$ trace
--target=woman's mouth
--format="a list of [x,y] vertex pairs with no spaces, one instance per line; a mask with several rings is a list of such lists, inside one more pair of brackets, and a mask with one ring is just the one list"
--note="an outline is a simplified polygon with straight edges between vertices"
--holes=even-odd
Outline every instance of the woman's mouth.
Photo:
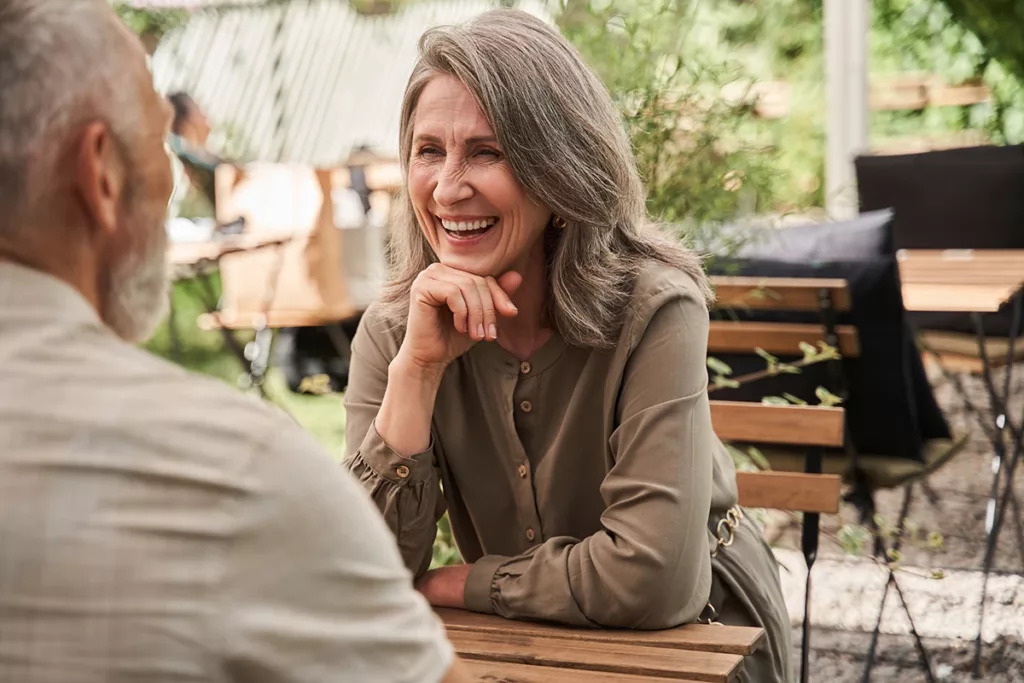
[[482,236],[488,232],[499,222],[497,216],[470,220],[456,220],[438,219],[443,229],[452,240],[472,240]]

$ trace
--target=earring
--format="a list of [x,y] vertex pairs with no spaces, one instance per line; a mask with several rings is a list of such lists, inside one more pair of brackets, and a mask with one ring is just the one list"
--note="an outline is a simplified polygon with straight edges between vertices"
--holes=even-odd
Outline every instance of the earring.
[[555,216],[552,220],[552,225],[556,228],[561,230],[565,228],[567,224],[565,219],[560,216]]

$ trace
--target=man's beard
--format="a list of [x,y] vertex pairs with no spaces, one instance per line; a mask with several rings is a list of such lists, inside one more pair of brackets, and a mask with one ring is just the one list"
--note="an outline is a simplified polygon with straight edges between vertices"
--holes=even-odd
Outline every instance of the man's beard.
[[168,240],[164,223],[164,213],[151,210],[147,207],[139,205],[126,212],[126,222],[138,231],[140,244],[113,266],[104,307],[106,322],[118,336],[130,343],[142,342],[149,338],[165,315],[168,306],[169,284],[167,249]]

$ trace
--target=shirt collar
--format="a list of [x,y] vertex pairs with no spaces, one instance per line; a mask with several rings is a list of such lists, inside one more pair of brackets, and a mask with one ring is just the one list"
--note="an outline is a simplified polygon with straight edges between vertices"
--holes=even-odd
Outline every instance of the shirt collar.
[[69,284],[47,273],[15,263],[0,262],[0,318],[58,318],[65,322],[75,322],[103,326],[98,313],[82,295]]

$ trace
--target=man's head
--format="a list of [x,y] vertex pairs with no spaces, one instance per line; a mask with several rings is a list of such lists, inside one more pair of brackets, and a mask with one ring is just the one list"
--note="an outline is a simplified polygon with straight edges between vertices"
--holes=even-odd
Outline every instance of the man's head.
[[118,334],[130,342],[145,338],[162,316],[167,286],[165,214],[173,183],[164,141],[172,112],[164,99],[154,91],[141,44],[116,17],[106,0],[1,0],[0,5],[0,175],[0,259],[18,262],[50,273],[72,284],[95,306],[102,319]]
[[199,105],[187,93],[177,92],[168,96],[168,100],[172,107],[174,113],[171,128],[172,132],[198,147],[205,147],[211,131],[209,122]]

